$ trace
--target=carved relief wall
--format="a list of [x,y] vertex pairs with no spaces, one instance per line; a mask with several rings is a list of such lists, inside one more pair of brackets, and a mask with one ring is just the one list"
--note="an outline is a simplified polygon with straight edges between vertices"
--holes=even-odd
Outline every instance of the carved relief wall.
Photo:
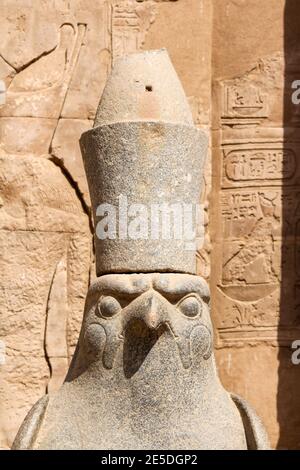
[[292,83],[299,75],[299,5],[293,2],[267,0],[264,4],[258,1],[243,2],[215,0],[214,5],[215,10],[213,40],[213,173],[212,202],[213,212],[210,232],[213,240],[211,261],[213,268],[211,283],[219,367],[225,385],[246,397],[255,406],[268,428],[273,445],[282,448],[299,448],[299,429],[300,401],[296,390],[299,384],[299,368],[291,362],[293,340],[300,338],[299,310],[299,271],[298,267],[300,190],[299,145],[299,117],[292,101]]
[[[12,0],[4,0],[1,5],[0,88],[0,202],[0,232],[1,248],[0,295],[1,302],[0,319],[1,360],[0,369],[0,448],[9,448],[22,419],[35,401],[47,391],[57,389],[62,382],[75,346],[84,308],[84,301],[90,279],[94,275],[90,209],[90,203],[78,140],[82,132],[91,127],[97,106],[112,63],[123,54],[139,50],[166,47],[183,84],[197,124],[208,129],[210,124],[211,28],[211,0],[144,1],[128,0],[93,1],[89,0],[22,0],[17,3]],[[199,256],[199,262],[209,268],[206,248]],[[209,192],[209,166],[206,186]]]

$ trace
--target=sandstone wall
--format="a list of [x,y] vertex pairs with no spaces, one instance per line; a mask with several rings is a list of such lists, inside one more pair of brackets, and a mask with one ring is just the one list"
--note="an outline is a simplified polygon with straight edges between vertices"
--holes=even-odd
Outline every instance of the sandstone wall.
[[300,17],[299,2],[276,0],[258,1],[214,0],[213,52],[213,108],[212,127],[213,131],[211,220],[210,233],[212,240],[212,271],[211,282],[218,363],[223,381],[226,387],[234,390],[253,404],[265,422],[273,445],[282,448],[299,448],[300,400],[298,391],[300,368],[291,362],[293,340],[300,338],[299,321],[299,191],[300,187],[299,146],[299,106],[292,104],[292,82],[300,76],[299,54],[300,50]]
[[[213,155],[208,158],[205,174],[205,189],[202,198],[206,208],[206,235],[204,247],[198,254],[198,272],[211,280],[218,364],[223,381],[227,388],[249,399],[266,423],[274,446],[299,448],[300,406],[297,391],[300,369],[292,365],[290,346],[292,339],[299,338],[297,257],[299,177],[298,173],[299,117],[290,100],[290,82],[297,78],[299,14],[296,1],[268,0],[264,3],[257,0],[97,0],[3,0],[1,9],[0,92],[0,238],[1,242],[0,299],[0,346],[6,348],[5,362],[0,359],[0,448],[9,447],[21,422],[31,405],[48,390],[55,390],[61,383],[73,352],[80,326],[85,296],[93,271],[92,228],[89,197],[78,142],[81,133],[91,127],[98,102],[113,61],[124,54],[142,49],[167,48],[189,100],[195,122],[211,134]],[[7,90],[4,104],[3,82]]]

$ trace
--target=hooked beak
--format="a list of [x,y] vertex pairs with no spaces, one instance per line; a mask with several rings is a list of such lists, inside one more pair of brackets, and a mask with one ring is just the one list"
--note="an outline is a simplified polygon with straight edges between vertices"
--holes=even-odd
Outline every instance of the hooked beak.
[[161,324],[166,323],[168,314],[168,310],[164,304],[165,302],[163,298],[159,294],[154,291],[150,291],[149,293],[143,296],[143,300],[139,306],[133,310],[127,319],[127,322],[133,320],[141,320],[150,330],[154,330],[158,328]]
[[156,329],[162,323],[163,319],[161,318],[160,311],[160,307],[159,303],[156,298],[155,294],[152,294],[147,300],[147,304],[145,313],[144,314],[143,319],[144,323],[148,326],[149,329]]

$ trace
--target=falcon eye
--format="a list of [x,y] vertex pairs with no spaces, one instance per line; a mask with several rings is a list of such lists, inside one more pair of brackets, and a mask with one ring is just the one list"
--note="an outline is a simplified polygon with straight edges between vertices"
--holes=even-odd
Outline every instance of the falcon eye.
[[104,297],[101,297],[98,303],[98,311],[102,317],[109,318],[115,315],[121,310],[121,305],[114,297],[108,296]]
[[201,314],[202,310],[202,305],[198,299],[194,296],[190,296],[182,300],[178,306],[181,311],[184,315],[188,317],[193,318]]

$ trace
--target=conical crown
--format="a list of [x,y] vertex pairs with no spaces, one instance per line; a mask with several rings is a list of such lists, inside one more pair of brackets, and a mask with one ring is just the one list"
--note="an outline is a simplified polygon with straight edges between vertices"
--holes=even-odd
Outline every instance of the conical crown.
[[101,125],[117,122],[140,121],[159,121],[180,124],[193,125],[192,116],[182,87],[166,50],[162,49],[129,55],[116,62],[104,90],[95,118],[94,127]]
[[200,197],[203,166],[207,148],[207,138],[205,133],[194,126],[190,110],[182,87],[166,51],[158,50],[129,55],[117,61],[106,84],[96,115],[94,128],[84,133],[80,142],[92,201],[95,226],[95,241],[97,274],[133,272],[180,272],[195,273],[196,263],[196,219]]

